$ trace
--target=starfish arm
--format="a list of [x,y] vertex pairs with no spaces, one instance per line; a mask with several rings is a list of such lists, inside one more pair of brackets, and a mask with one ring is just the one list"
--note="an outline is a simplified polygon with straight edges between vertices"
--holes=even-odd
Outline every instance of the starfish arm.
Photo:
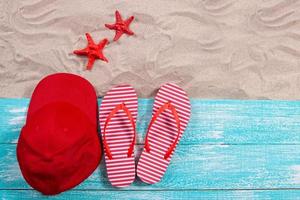
[[121,22],[123,21],[121,16],[118,10],[116,10],[115,15],[116,19],[116,23]]
[[99,57],[99,59],[103,60],[103,61],[108,63],[108,59],[101,53]]
[[115,25],[113,24],[105,24],[105,28],[106,27],[109,29],[115,29]]
[[101,49],[102,50],[105,46],[106,45],[109,43],[108,39],[106,38],[102,40],[101,40],[98,45],[99,49]]
[[118,30],[117,29],[115,36],[113,40],[116,41],[123,35],[123,32]]
[[73,52],[74,54],[81,55],[87,55],[88,53],[88,48],[83,48],[85,49],[75,50]]
[[134,35],[134,32],[132,31],[128,28],[124,30],[125,33],[129,35]]
[[86,37],[89,45],[95,44],[90,34],[88,33],[86,33]]
[[134,20],[134,16],[129,17],[127,20],[125,20],[124,24],[125,23],[128,27],[133,20]]
[[87,70],[91,70],[95,61],[95,57],[91,55],[89,55],[88,58]]

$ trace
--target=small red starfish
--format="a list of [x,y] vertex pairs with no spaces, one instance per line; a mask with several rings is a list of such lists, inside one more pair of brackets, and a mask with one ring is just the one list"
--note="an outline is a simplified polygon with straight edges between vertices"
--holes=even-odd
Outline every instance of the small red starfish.
[[117,12],[116,10],[115,15],[116,19],[116,23],[114,24],[105,24],[106,27],[110,29],[116,30],[115,36],[113,40],[116,41],[121,37],[124,33],[128,35],[132,35],[135,33],[129,29],[129,26],[132,21],[133,21],[134,17],[134,16],[129,17],[127,20],[123,21],[123,20],[118,10]]
[[76,50],[72,53],[79,55],[84,55],[88,57],[88,61],[87,68],[88,70],[92,69],[92,67],[96,59],[98,59],[108,62],[107,58],[103,55],[103,49],[108,42],[108,41],[106,38],[102,40],[97,44],[96,45],[89,33],[86,33],[86,36],[88,43],[87,47],[83,49],[80,50]]

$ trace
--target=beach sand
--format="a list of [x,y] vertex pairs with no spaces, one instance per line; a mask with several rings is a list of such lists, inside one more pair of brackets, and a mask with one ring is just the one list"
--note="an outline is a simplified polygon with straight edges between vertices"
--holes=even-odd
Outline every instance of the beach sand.
[[[300,1],[294,0],[210,0],[154,0],[150,1],[132,0],[128,1],[80,0],[67,1],[49,0],[0,0],[0,97],[30,97],[35,85],[46,75],[59,72],[66,72],[81,75],[90,81],[96,89],[99,96],[104,95],[107,90],[114,85],[122,83],[132,84],[137,90],[139,97],[153,97],[160,85],[166,82],[175,82],[184,88],[192,98],[225,99],[300,99]],[[74,55],[71,51],[86,47],[85,32],[90,32],[96,43],[105,37],[112,42],[103,50],[110,63],[97,60],[91,71],[86,70],[87,58]],[[123,35],[119,41],[113,43],[114,32],[104,27],[104,23],[114,23],[115,19],[114,13],[118,9],[124,18],[134,15],[135,19],[130,26],[135,33],[134,37]]]

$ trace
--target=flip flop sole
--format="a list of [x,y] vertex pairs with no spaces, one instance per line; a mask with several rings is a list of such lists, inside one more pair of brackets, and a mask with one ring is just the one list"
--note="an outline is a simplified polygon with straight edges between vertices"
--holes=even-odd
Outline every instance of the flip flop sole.
[[[149,130],[147,137],[149,144],[151,150],[149,152],[144,148],[138,163],[137,168],[137,175],[142,181],[146,183],[153,184],[159,182],[165,173],[173,155],[174,150],[168,158],[164,158],[171,145],[172,145],[176,138],[178,133],[178,128],[174,116],[170,110],[165,110],[155,121]],[[178,143],[182,135],[188,124],[191,112],[191,107],[189,99],[185,91],[183,91],[180,87],[176,85],[171,83],[167,83],[160,88],[155,98],[153,107],[152,118],[158,110],[165,104],[169,101],[176,109],[180,122],[181,129],[179,135]]]
[[[106,131],[105,139],[110,149],[111,154],[113,158],[110,159],[105,149],[105,159],[108,178],[112,185],[116,187],[125,187],[131,184],[135,177],[135,162],[134,155],[132,155],[129,158],[127,154],[130,146],[134,137],[134,130],[130,121],[130,120],[124,111],[120,110],[111,118],[107,126]],[[99,119],[101,131],[102,138],[103,140],[104,126],[106,121],[109,115],[114,108],[120,104],[124,103],[130,112],[135,124],[136,122],[138,106],[138,100],[137,95],[135,91],[131,86],[127,85],[121,85],[111,89],[104,97],[100,106],[99,113]]]

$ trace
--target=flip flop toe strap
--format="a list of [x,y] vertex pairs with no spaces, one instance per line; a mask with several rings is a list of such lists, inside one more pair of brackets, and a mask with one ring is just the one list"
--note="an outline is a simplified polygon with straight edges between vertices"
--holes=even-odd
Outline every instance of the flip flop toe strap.
[[136,138],[136,131],[135,122],[133,117],[130,111],[126,106],[125,103],[120,103],[122,104],[117,105],[109,114],[106,119],[103,131],[103,141],[104,147],[106,151],[108,158],[111,159],[113,158],[108,144],[107,145],[106,136],[106,130],[109,123],[114,116],[119,110],[123,110],[129,119],[133,128],[134,133],[133,138],[133,139],[128,150],[127,156],[130,157],[131,157],[134,149],[134,146]]
[[164,156],[164,159],[168,159],[175,148],[180,136],[181,130],[180,120],[178,114],[178,113],[174,105],[172,105],[170,101],[169,101],[164,104],[156,111],[151,120],[147,131],[145,142],[145,148],[148,153],[150,152],[150,147],[148,137],[149,132],[152,126],[159,116],[166,110],[171,110],[173,116],[176,122],[176,123],[178,130],[176,138],[172,144],[170,146],[168,150]]

